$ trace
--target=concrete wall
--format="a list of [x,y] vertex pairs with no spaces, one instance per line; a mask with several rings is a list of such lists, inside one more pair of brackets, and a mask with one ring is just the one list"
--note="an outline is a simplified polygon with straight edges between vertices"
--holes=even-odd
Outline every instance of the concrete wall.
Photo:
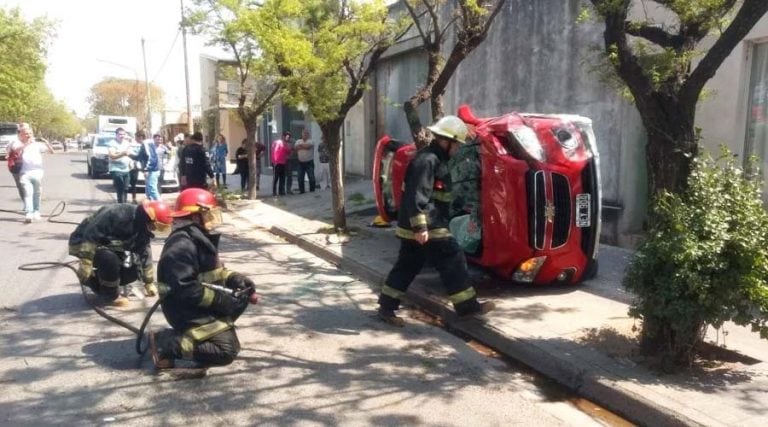
[[[547,113],[572,113],[589,117],[593,120],[600,153],[604,204],[614,209],[606,209],[604,217],[603,240],[615,244],[631,245],[634,236],[641,231],[645,215],[646,193],[645,158],[644,154],[645,134],[636,109],[618,96],[616,91],[601,82],[596,71],[605,65],[598,59],[602,46],[602,25],[576,22],[582,5],[578,0],[549,1],[545,0],[509,0],[495,21],[486,41],[464,61],[450,83],[445,98],[446,113],[453,113],[460,104],[470,104],[478,116],[493,116],[512,111]],[[377,68],[376,81],[377,112],[376,121],[378,134],[388,133],[395,138],[409,140],[410,136],[401,104],[424,82],[426,66],[422,53],[417,50],[400,49]],[[423,104],[422,121],[429,123],[428,106]]]
[[735,153],[743,157],[749,154],[744,152],[745,148],[748,107],[748,88],[750,80],[752,47],[756,44],[768,42],[768,17],[763,17],[739,45],[733,50],[712,79],[708,82],[706,98],[700,101],[697,112],[697,124],[702,130],[702,142],[707,149],[712,150],[716,153],[719,145],[725,144]]

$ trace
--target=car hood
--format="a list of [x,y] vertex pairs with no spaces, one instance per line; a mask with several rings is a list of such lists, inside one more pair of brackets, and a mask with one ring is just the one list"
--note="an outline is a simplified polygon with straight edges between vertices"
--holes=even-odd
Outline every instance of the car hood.
[[92,148],[92,155],[107,155],[109,151],[109,147],[99,146]]

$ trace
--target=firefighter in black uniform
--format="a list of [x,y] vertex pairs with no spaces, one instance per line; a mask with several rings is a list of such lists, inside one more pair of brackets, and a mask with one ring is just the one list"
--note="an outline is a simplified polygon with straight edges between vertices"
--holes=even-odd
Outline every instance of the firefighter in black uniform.
[[140,205],[124,204],[113,204],[104,206],[79,224],[69,238],[69,254],[80,258],[80,263],[77,273],[79,279],[82,284],[89,287],[99,296],[115,305],[121,306],[127,304],[128,299],[120,295],[119,286],[127,285],[141,278],[144,283],[145,293],[149,296],[155,296],[157,292],[150,242],[154,236],[153,232],[168,232],[172,221],[170,208],[163,201],[146,201]]
[[174,218],[174,230],[166,241],[158,265],[158,281],[162,310],[169,324],[173,328],[150,334],[150,348],[156,369],[174,368],[176,359],[191,360],[205,367],[227,365],[233,362],[241,348],[234,327],[234,323],[250,303],[258,303],[258,297],[254,292],[254,283],[242,274],[225,269],[219,259],[218,252],[219,235],[211,232],[220,221],[220,214],[213,194],[205,190],[193,188],[182,191],[177,200],[175,211],[171,214]]
[[426,261],[430,262],[438,271],[456,311],[460,317],[487,313],[495,307],[492,302],[478,302],[474,288],[467,284],[468,274],[465,256],[459,245],[449,231],[450,179],[447,162],[467,137],[467,128],[464,122],[455,116],[446,116],[428,128],[434,137],[430,145],[420,150],[407,167],[404,183],[404,189],[398,213],[398,227],[395,234],[402,240],[397,261],[387,277],[379,298],[378,316],[386,322],[396,326],[403,326],[405,322],[394,314],[399,307],[401,298]]
[[[184,146],[180,151],[179,168],[181,189],[194,188],[209,189],[206,177],[212,179],[214,176],[210,162],[203,147],[203,135],[199,132],[195,132],[190,138],[190,142]],[[216,183],[212,180],[210,187],[216,189]]]

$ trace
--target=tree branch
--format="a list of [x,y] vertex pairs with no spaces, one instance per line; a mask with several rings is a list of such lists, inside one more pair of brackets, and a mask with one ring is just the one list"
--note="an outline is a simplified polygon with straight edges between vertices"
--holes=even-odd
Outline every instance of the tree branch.
[[411,16],[413,22],[417,29],[420,36],[425,46],[428,42],[427,36],[421,27],[420,19],[426,12],[422,12],[421,15],[417,16],[416,12],[407,0],[403,2],[408,10],[408,11]]
[[681,89],[681,101],[696,101],[707,81],[713,77],[717,70],[723,62],[760,19],[768,12],[768,1],[762,0],[745,0],[732,22],[717,40],[685,82]]
[[678,34],[671,34],[658,27],[647,25],[638,26],[630,21],[625,21],[624,26],[625,32],[630,35],[643,38],[653,43],[665,48],[671,48],[679,51],[684,44],[684,38]]

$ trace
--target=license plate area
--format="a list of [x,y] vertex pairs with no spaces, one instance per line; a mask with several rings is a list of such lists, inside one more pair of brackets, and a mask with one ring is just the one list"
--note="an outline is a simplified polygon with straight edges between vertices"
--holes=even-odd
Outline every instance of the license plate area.
[[591,226],[591,195],[588,193],[583,193],[576,196],[576,226],[580,228],[589,227]]

